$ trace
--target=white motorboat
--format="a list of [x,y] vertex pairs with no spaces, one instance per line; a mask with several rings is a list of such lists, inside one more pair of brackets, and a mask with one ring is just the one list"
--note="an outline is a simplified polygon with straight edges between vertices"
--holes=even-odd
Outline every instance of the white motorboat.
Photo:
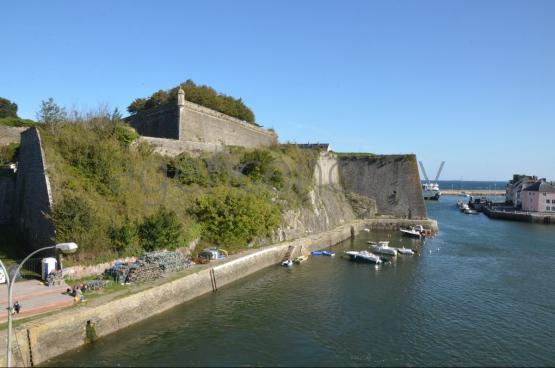
[[381,264],[383,262],[382,261],[379,256],[376,255],[370,252],[363,250],[361,251],[345,251],[345,253],[349,256],[352,261],[365,262],[377,264]]
[[479,213],[475,210],[468,208],[463,211],[466,214],[477,214]]
[[400,230],[402,234],[403,235],[415,238],[419,238],[424,237],[424,229],[422,225],[418,225],[416,226],[412,226],[408,228],[401,228]]
[[280,264],[285,267],[289,267],[293,266],[293,261],[290,259],[286,259],[288,260],[285,260]]
[[465,211],[470,210],[470,208],[468,204],[467,203],[463,203],[460,207],[460,210],[463,212],[467,212]]
[[397,252],[403,255],[414,255],[415,253],[412,249],[408,249],[404,247],[400,248],[397,248]]
[[387,241],[381,241],[376,244],[371,244],[370,246],[373,252],[386,255],[395,256],[397,255],[397,251],[395,248],[389,247],[389,242]]

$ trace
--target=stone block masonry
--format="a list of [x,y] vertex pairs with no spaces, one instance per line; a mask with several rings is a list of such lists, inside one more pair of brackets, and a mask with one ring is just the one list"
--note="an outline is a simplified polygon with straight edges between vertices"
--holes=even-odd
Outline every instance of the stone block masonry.
[[[176,155],[176,150],[187,151],[190,147],[212,151],[218,150],[215,146],[231,145],[252,148],[270,146],[278,143],[278,135],[271,130],[267,130],[218,112],[187,101],[181,101],[178,105],[168,104],[140,112],[124,119],[136,129],[138,133],[145,137],[159,139],[156,143],[159,148],[159,152],[167,152],[172,155]],[[174,142],[181,142],[180,146]]]
[[21,141],[16,182],[16,193],[14,207],[14,222],[29,249],[37,249],[41,247],[52,245],[55,231],[52,223],[47,217],[51,210],[52,204],[52,197],[49,180],[46,169],[46,163],[39,132],[36,128],[30,128],[21,134]]
[[345,190],[351,192],[368,197],[376,201],[377,210],[379,214],[391,215],[399,218],[426,219],[427,215],[421,187],[417,163],[415,155],[383,155],[377,156],[351,155],[339,156],[339,169]]

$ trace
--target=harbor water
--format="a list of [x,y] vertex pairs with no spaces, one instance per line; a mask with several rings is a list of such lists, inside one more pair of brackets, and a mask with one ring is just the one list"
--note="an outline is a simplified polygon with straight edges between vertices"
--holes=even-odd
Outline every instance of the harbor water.
[[[439,220],[440,234],[424,243],[399,237],[397,233],[381,232],[362,233],[353,241],[346,241],[332,248],[338,253],[336,257],[310,257],[308,261],[290,268],[271,267],[222,289],[130,327],[48,362],[51,366],[227,366],[231,365],[338,366],[554,366],[555,359],[555,226],[491,220],[482,215],[465,215],[456,208],[457,197],[443,197],[439,202],[428,202],[429,217]],[[421,247],[420,256],[400,256],[390,264],[377,268],[373,265],[353,263],[340,255],[347,249],[368,249],[367,240],[390,240],[392,246]]]

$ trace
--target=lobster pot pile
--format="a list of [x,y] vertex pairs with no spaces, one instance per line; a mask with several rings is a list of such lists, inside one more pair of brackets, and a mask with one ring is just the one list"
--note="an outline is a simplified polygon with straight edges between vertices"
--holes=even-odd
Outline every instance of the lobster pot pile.
[[157,264],[163,273],[175,272],[191,266],[192,262],[186,258],[181,252],[175,252],[162,251],[158,252],[153,252],[147,253],[139,259],[149,264]]
[[127,263],[118,262],[111,268],[106,270],[106,274],[111,276],[119,283],[133,282],[138,283],[154,280],[161,277],[163,273],[175,272],[192,266],[192,262],[186,258],[179,252],[160,251],[147,253],[136,261]]
[[158,264],[152,263],[148,263],[141,260],[138,260],[131,265],[128,272],[127,277],[127,282],[135,283],[139,283],[156,280],[162,276],[162,273]]

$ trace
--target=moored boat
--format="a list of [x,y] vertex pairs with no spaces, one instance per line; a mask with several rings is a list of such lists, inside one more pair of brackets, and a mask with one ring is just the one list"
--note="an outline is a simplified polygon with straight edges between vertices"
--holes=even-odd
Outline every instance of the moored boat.
[[333,256],[331,257],[335,256],[335,252],[333,251],[324,250],[323,252],[322,250],[322,255],[327,256]]
[[382,261],[379,256],[376,255],[370,252],[363,250],[361,251],[345,251],[345,253],[349,256],[352,261],[359,262],[365,262],[377,264],[381,264],[383,262]]
[[285,267],[289,267],[293,266],[293,261],[290,259],[286,259],[288,260],[285,260],[280,264]]
[[398,253],[404,255],[414,255],[415,253],[412,249],[408,249],[404,247],[400,248],[396,248]]
[[403,235],[411,237],[418,238],[424,237],[424,229],[422,225],[418,225],[416,226],[412,226],[408,228],[401,228],[400,230],[402,234]]
[[371,244],[370,246],[373,252],[375,253],[387,255],[391,256],[395,256],[397,255],[397,251],[395,248],[389,247],[389,242],[387,241],[381,241],[376,244]]

